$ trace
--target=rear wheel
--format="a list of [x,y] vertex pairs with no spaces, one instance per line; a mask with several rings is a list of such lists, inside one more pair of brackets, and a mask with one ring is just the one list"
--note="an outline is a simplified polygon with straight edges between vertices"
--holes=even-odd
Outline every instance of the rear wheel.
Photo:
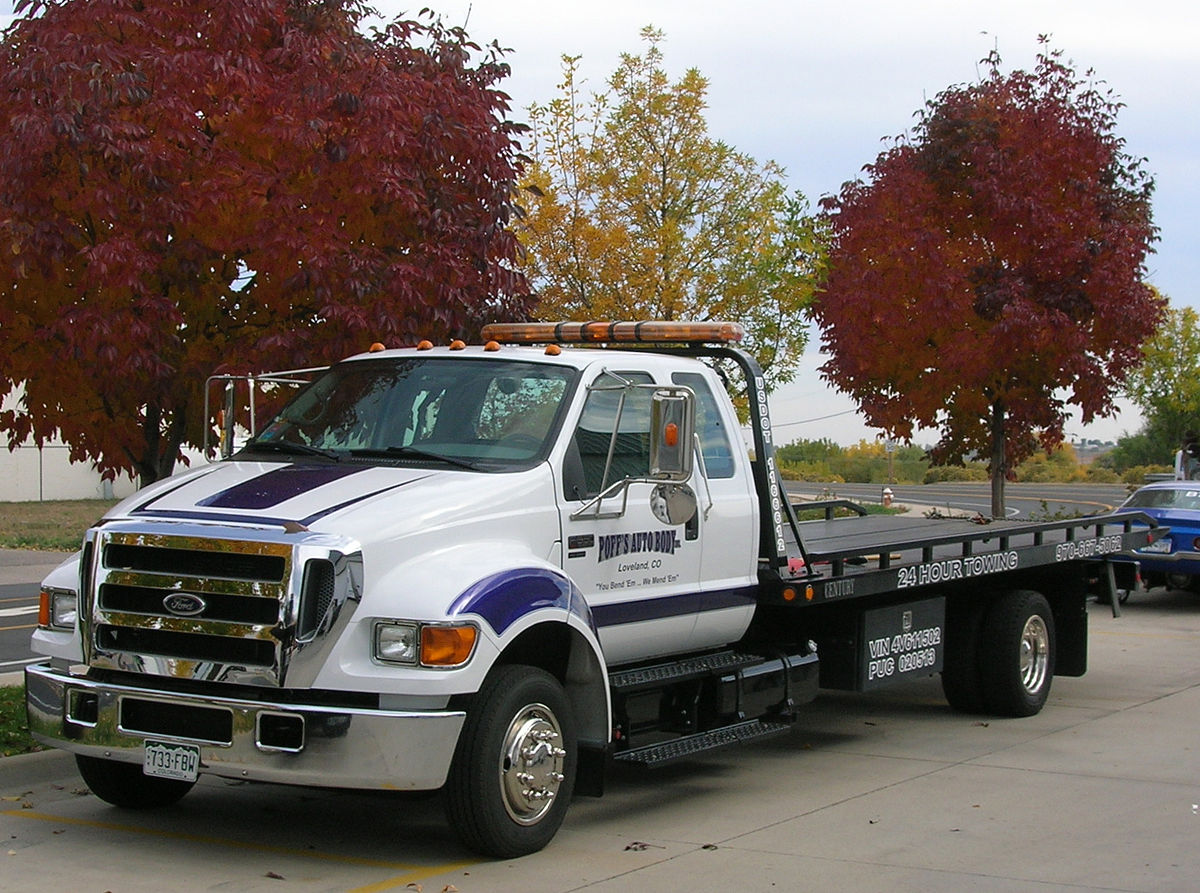
[[497,668],[486,680],[470,707],[458,744],[446,789],[447,815],[456,832],[469,847],[487,856],[510,859],[540,850],[550,841],[563,821],[571,797],[577,766],[577,746],[573,721],[562,685],[552,675],[536,667],[512,665]]
[[980,636],[986,604],[981,601],[958,606],[947,617],[947,629],[943,667],[941,678],[944,695],[952,708],[965,713],[984,713],[984,702],[980,666]]
[[1055,666],[1055,633],[1053,616],[1047,600],[1039,592],[1019,590],[1007,593],[996,600],[987,611],[981,632],[980,667],[984,705],[989,712],[1003,716],[1029,716],[1040,712],[1049,694]]
[[193,788],[194,782],[160,778],[145,775],[140,765],[109,760],[76,754],[76,761],[79,772],[87,786],[96,796],[115,806],[135,809],[163,807],[177,802]]

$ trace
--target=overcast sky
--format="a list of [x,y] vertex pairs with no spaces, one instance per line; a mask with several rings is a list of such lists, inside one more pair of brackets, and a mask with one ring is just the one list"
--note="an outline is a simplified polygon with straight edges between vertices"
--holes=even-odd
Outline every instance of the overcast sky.
[[[502,87],[513,97],[513,118],[524,120],[527,105],[554,97],[562,54],[582,55],[581,73],[599,90],[623,52],[641,52],[640,29],[651,24],[666,32],[665,65],[674,76],[696,66],[709,80],[709,133],[762,161],[771,159],[785,167],[790,187],[802,191],[813,205],[859,173],[884,148],[881,140],[909,129],[916,111],[947,86],[976,80],[980,61],[995,47],[1008,68],[1032,68],[1039,34],[1049,34],[1081,73],[1090,67],[1125,103],[1117,124],[1131,154],[1146,157],[1157,182],[1153,211],[1162,237],[1149,261],[1149,280],[1178,305],[1200,305],[1200,76],[1200,17],[1193,3],[1147,0],[1134,4],[1112,0],[925,0],[906,3],[860,0],[815,3],[793,0],[743,0],[734,4],[709,4],[692,0],[608,0],[592,3],[550,3],[545,0],[377,0],[375,6],[388,17],[429,6],[450,24],[465,25],[473,39],[508,46],[512,75]],[[795,382],[775,396],[773,417],[781,440],[828,437],[843,444],[876,436],[854,413],[852,402],[832,391],[816,376],[818,333]],[[1068,425],[1068,434],[1111,439],[1140,427],[1137,411],[1128,407],[1115,419],[1084,428]],[[0,3],[0,12],[11,12],[11,3]]]

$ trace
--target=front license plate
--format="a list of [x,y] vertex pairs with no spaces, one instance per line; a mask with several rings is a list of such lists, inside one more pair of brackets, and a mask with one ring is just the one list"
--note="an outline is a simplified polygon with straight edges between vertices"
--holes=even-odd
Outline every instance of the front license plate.
[[198,771],[200,760],[200,750],[198,746],[147,741],[144,745],[144,760],[143,769],[144,775],[186,781],[197,781]]
[[1172,545],[1170,538],[1164,538],[1149,544],[1137,550],[1140,553],[1170,553]]

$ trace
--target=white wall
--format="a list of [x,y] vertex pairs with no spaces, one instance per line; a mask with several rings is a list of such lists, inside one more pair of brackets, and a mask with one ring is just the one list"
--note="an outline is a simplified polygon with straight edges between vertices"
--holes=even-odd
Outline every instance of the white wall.
[[135,482],[127,477],[106,483],[90,463],[71,463],[66,445],[53,444],[40,449],[33,445],[21,446],[12,452],[0,446],[0,502],[12,502],[77,499],[102,499],[123,498],[136,490]]

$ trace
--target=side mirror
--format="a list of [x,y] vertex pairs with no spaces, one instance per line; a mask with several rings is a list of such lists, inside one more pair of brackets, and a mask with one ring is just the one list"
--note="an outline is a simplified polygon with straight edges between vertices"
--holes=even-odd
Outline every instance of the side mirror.
[[695,411],[694,396],[689,389],[677,387],[662,387],[654,390],[651,403],[650,462],[649,472],[652,479],[680,483],[688,480],[692,474],[694,458],[693,434],[695,423]]

